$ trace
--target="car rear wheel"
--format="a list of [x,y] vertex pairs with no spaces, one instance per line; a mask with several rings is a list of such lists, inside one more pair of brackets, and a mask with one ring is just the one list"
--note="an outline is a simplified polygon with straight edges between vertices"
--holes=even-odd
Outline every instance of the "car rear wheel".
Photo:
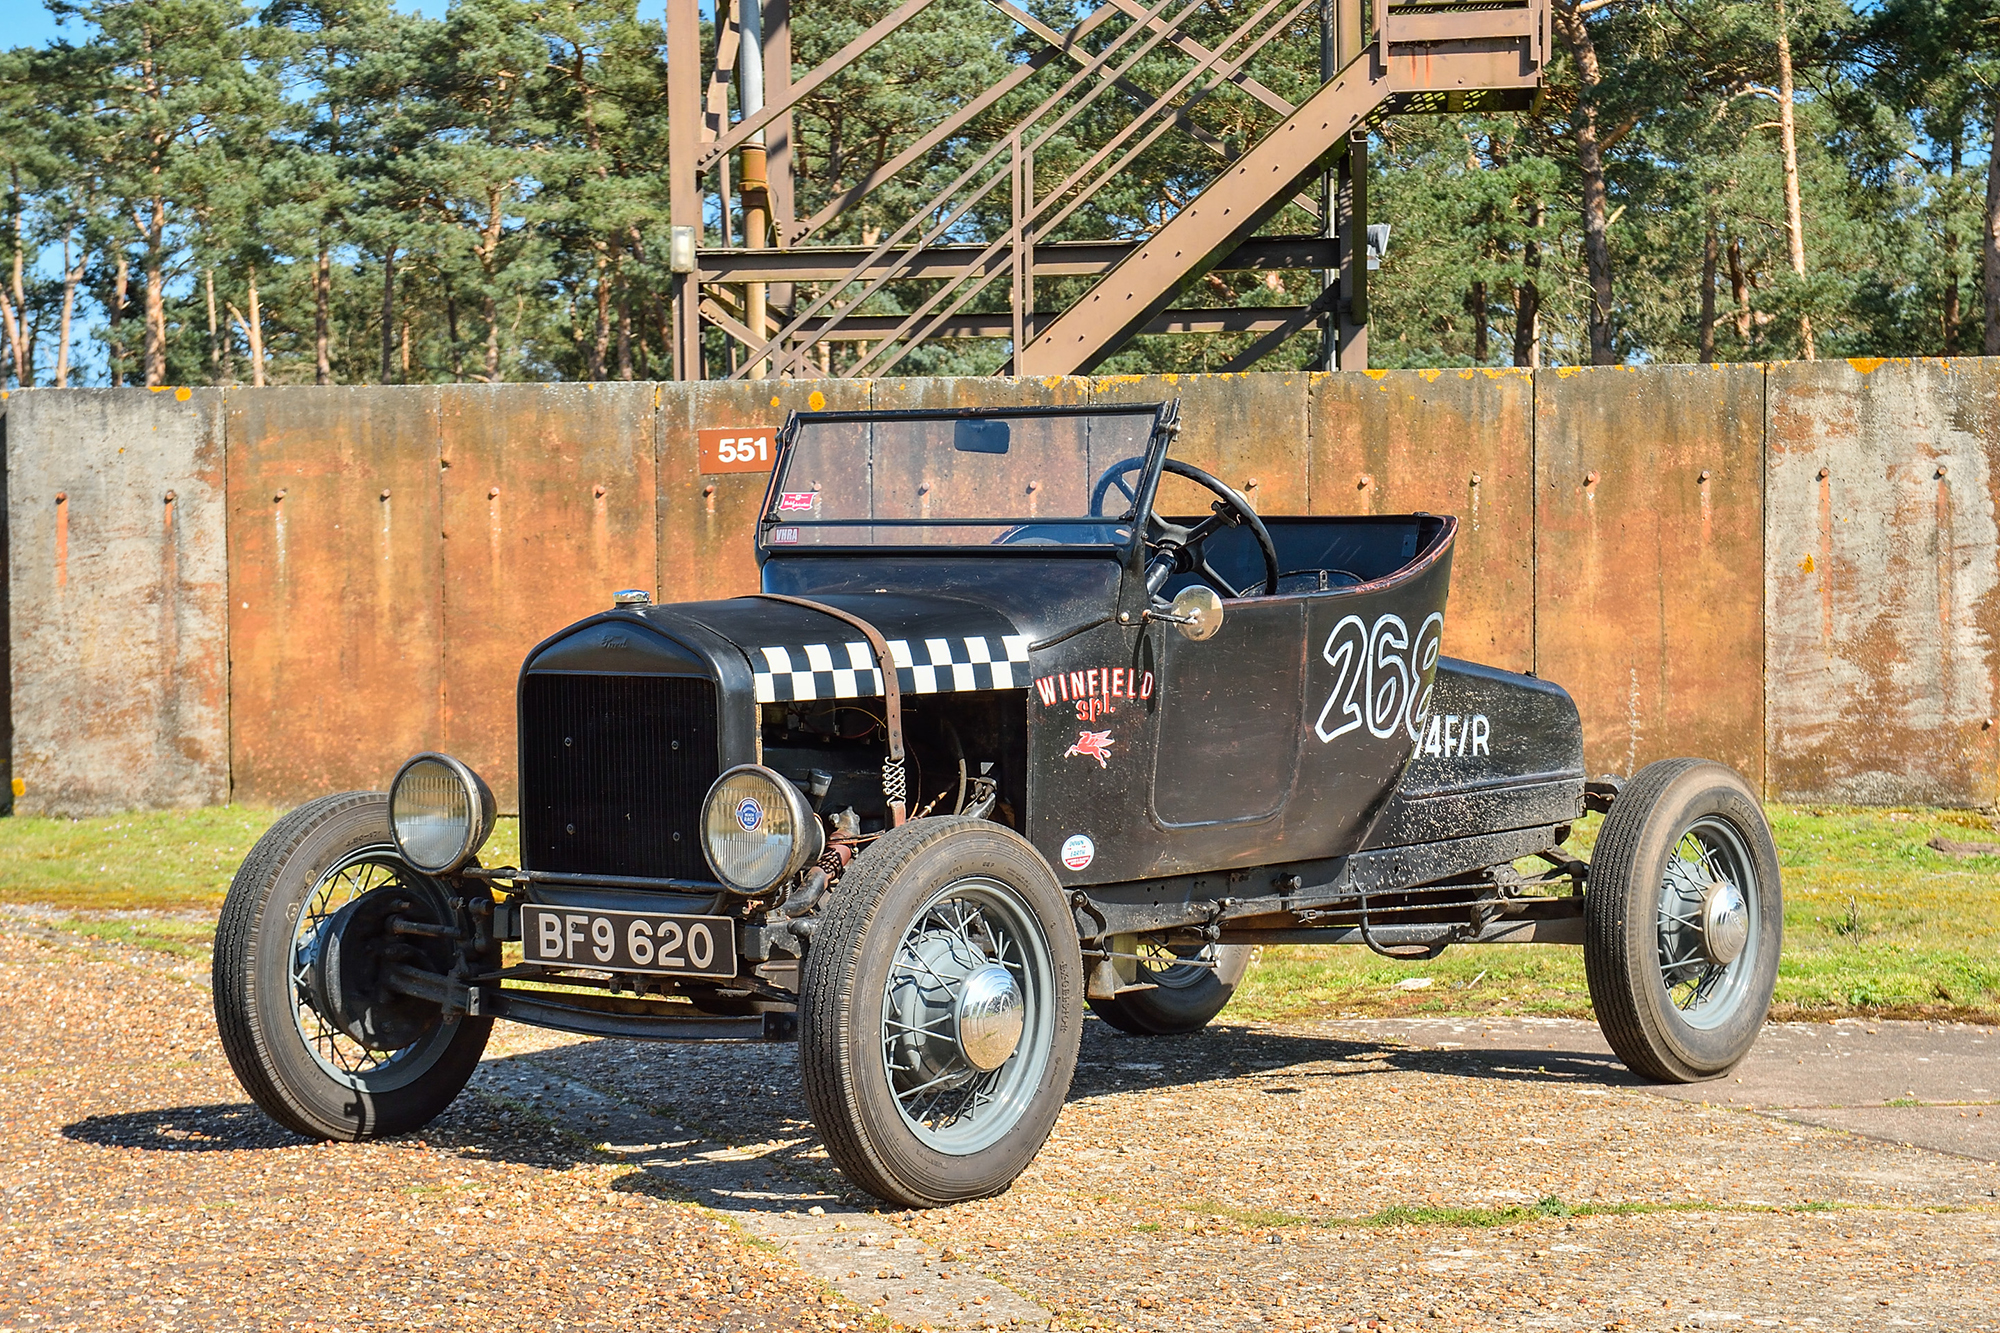
[[832,893],[806,954],[800,1012],[800,1060],[806,1101],[834,1162],[860,1189],[897,1206],[929,1207],[1002,1192],[1036,1155],[1057,1118],[1075,1070],[1080,1029],[1082,964],[1074,927],[1056,877],[1032,846],[1008,829],[979,819],[939,818],[912,822],[884,834],[855,860]]
[[1184,946],[1142,946],[1141,952],[1149,955],[1137,964],[1137,983],[1150,989],[1129,990],[1111,999],[1089,998],[1090,1008],[1104,1021],[1126,1033],[1143,1036],[1176,1035],[1197,1031],[1205,1026],[1227,1006],[1251,961],[1252,945],[1207,945],[1197,949]]
[[415,945],[391,939],[385,924],[392,916],[441,925],[451,922],[447,888],[407,865],[393,842],[386,794],[357,792],[320,798],[281,818],[255,845],[232,882],[218,923],[212,969],[214,1005],[223,1049],[243,1088],[274,1120],[301,1134],[322,1139],[361,1140],[409,1132],[429,1122],[453,1100],[476,1067],[490,1032],[491,1018],[447,1017],[437,1005],[380,990],[379,969],[393,951],[411,956],[443,947],[433,940]]
[[1601,1029],[1616,1054],[1638,1075],[1665,1082],[1693,1082],[1725,1074],[1749,1053],[1768,1012],[1779,965],[1783,907],[1776,847],[1761,806],[1745,778],[1719,763],[1678,758],[1650,765],[1625,786],[1611,806],[1591,857],[1585,901],[1585,962],[1589,990]]

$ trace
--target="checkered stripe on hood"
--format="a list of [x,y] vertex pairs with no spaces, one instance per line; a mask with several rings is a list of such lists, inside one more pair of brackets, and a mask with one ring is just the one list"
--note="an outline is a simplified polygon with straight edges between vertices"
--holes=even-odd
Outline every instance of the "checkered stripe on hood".
[[[897,667],[900,691],[908,695],[1027,687],[1028,639],[1023,635],[973,636],[887,641]],[[883,692],[881,675],[866,641],[759,647],[747,650],[753,665],[756,699],[759,703],[880,696]]]

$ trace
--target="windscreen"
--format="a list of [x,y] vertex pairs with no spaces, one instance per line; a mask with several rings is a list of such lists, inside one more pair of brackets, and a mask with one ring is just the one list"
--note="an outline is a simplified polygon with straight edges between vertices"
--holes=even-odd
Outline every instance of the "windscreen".
[[1157,418],[1154,407],[1137,409],[1017,415],[821,419],[801,416],[774,490],[764,534],[770,546],[982,546],[1121,545],[1130,537],[1129,513]]

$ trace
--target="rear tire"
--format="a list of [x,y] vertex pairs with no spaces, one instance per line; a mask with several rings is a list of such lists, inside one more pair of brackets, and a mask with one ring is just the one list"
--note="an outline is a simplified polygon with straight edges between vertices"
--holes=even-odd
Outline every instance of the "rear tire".
[[[806,1101],[832,1159],[856,1186],[893,1206],[932,1207],[1002,1193],[1037,1154],[1059,1114],[1074,1072],[1080,1034],[1083,969],[1074,925],[1060,885],[1037,851],[1016,833],[986,820],[952,817],[916,820],[885,833],[856,858],[831,894],[806,953],[801,986],[799,1058]],[[991,1010],[1020,1018],[1010,1043],[982,1045],[980,1019],[965,1005],[1004,971],[1018,986],[1018,1004]]]
[[1142,962],[1137,967],[1137,982],[1152,985],[1152,989],[1130,991],[1111,999],[1088,999],[1089,1006],[1103,1021],[1126,1033],[1139,1036],[1181,1035],[1202,1029],[1225,1008],[1248,967],[1254,945],[1211,945],[1200,952],[1214,959],[1214,968],[1175,963],[1155,969]]
[[1655,1081],[1687,1083],[1721,1076],[1748,1055],[1768,1012],[1780,960],[1783,906],[1777,850],[1761,805],[1747,781],[1725,765],[1703,760],[1677,759],[1651,764],[1628,783],[1615,799],[1598,837],[1586,882],[1584,955],[1589,990],[1601,1030],[1612,1048],[1632,1071]]
[[420,1025],[413,1039],[396,1051],[372,1051],[319,1016],[301,979],[318,924],[363,893],[391,885],[412,903],[410,915],[450,922],[446,886],[406,865],[393,843],[386,793],[354,792],[317,799],[283,817],[259,839],[234,878],[218,923],[212,969],[214,1006],[223,1049],[244,1090],[278,1123],[309,1137],[354,1141],[406,1133],[425,1125],[451,1103],[478,1065],[493,1019],[461,1017],[447,1023],[442,1012]]

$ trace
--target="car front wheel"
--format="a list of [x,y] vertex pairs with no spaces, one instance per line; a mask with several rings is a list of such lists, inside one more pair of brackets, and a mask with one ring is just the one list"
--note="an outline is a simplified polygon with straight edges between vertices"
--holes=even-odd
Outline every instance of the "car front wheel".
[[940,818],[917,821],[885,833],[854,861],[831,895],[806,955],[800,1016],[800,1060],[806,1101],[834,1162],[860,1189],[897,1206],[930,1207],[1002,1192],[1037,1154],[1058,1116],[1076,1065],[1082,1005],[1082,963],[1073,924],[1056,878],[1032,846],[1011,831],[982,819]]
[[1678,759],[1651,764],[1624,786],[1606,817],[1591,857],[1585,901],[1585,963],[1589,991],[1602,1032],[1620,1059],[1642,1077],[1669,1082],[1692,1082],[1722,1075],[1748,1055],[1768,1012],[1779,966],[1783,909],[1776,846],[1761,806],[1749,784],[1730,768],[1709,761]]
[[243,1088],[274,1120],[301,1134],[323,1139],[362,1140],[409,1132],[430,1121],[451,1102],[477,1068],[493,1019],[445,1015],[436,1004],[389,992],[379,984],[382,965],[400,960],[441,968],[435,939],[411,943],[390,928],[394,919],[438,926],[451,922],[447,888],[407,865],[393,842],[386,794],[358,792],[320,798],[286,815],[259,839],[232,882],[217,927],[212,974],[215,1011],[223,1049]]

